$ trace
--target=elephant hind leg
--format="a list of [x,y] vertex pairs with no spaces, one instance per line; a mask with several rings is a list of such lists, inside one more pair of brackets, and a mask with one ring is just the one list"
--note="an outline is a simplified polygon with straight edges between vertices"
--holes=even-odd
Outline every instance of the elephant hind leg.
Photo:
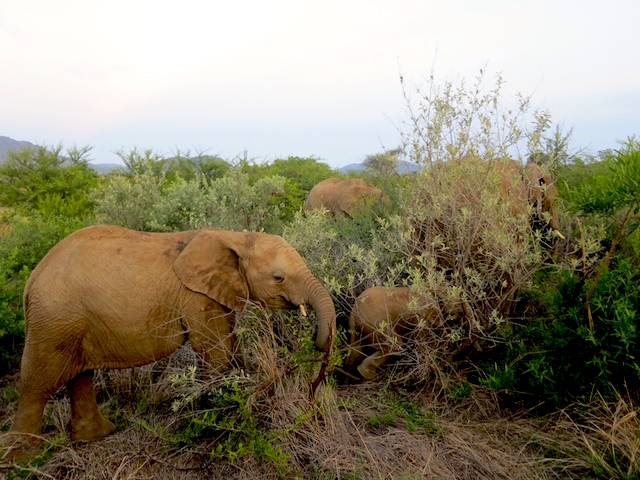
[[389,358],[389,355],[386,355],[380,351],[376,351],[376,352],[364,359],[361,364],[357,366],[357,369],[364,379],[371,380],[375,378],[377,368],[384,364]]
[[9,454],[9,458],[15,460],[28,458],[38,451],[41,438],[40,430],[43,413],[50,396],[61,386],[73,376],[74,372],[69,371],[70,362],[67,356],[61,355],[50,355],[45,357],[40,348],[36,347],[27,340],[22,359],[19,384],[20,397],[18,403],[17,409],[9,435],[17,440],[13,449]]
[[66,355],[57,354],[45,356],[41,348],[29,343],[28,338],[22,357],[19,384],[20,397],[11,432],[39,435],[40,427],[44,409],[51,395],[77,373],[69,370],[72,363]]
[[372,336],[372,345],[376,350],[375,352],[364,359],[357,367],[358,372],[367,380],[373,380],[376,376],[376,370],[385,363],[401,349],[404,342],[401,336],[395,332],[391,333],[374,333]]
[[0,440],[0,463],[6,462],[16,462],[30,459],[37,455],[41,447],[42,438],[40,434],[40,427],[44,409],[48,400],[49,396],[37,391],[25,391],[23,390],[20,395],[17,411],[10,431]]
[[67,387],[71,398],[71,439],[75,441],[88,441],[100,438],[112,433],[115,429],[114,424],[103,416],[98,409],[95,392],[93,385],[93,370],[88,370],[79,374],[67,383]]

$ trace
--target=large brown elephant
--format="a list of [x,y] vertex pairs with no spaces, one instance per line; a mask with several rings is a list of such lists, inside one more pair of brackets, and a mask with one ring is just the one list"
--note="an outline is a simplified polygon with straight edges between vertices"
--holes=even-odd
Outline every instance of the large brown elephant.
[[[357,297],[350,315],[350,352],[346,364],[347,372],[353,375],[355,368],[366,379],[373,379],[376,375],[376,369],[389,360],[401,347],[404,342],[403,338],[416,326],[416,321],[425,321],[431,325],[444,321],[447,316],[464,316],[471,318],[472,314],[470,306],[462,300],[453,301],[444,295],[437,295],[432,298],[414,294],[409,287],[370,287]],[[365,349],[374,350],[366,357]]]
[[306,210],[311,210],[325,208],[330,211],[333,215],[346,216],[355,208],[361,207],[368,201],[378,201],[387,199],[383,195],[381,190],[357,178],[343,180],[336,178],[329,178],[315,185],[309,194],[305,204]]
[[330,351],[335,333],[335,310],[330,295],[310,271],[296,250],[281,237],[268,234],[207,229],[174,233],[142,233],[117,226],[101,225],[86,228],[73,233],[51,249],[31,274],[24,291],[25,331],[26,337],[20,372],[20,398],[11,433],[38,434],[44,408],[51,394],[65,383],[71,396],[71,437],[75,440],[92,440],[111,433],[115,426],[99,413],[92,381],[94,369],[136,367],[167,356],[188,340],[215,371],[224,371],[230,363],[234,341],[234,311],[242,309],[250,300],[269,307],[290,309],[307,304],[314,308],[318,318],[316,346],[321,351]]

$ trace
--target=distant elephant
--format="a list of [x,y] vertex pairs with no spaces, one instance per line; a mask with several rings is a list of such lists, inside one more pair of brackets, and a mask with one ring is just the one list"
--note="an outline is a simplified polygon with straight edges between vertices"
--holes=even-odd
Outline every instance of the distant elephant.
[[[420,318],[435,325],[445,320],[446,316],[459,316],[472,317],[471,307],[464,301],[452,301],[439,294],[436,298],[428,298],[411,292],[410,287],[382,287],[378,286],[367,289],[357,297],[350,315],[350,352],[346,364],[348,374],[353,372],[355,368],[363,378],[370,380],[376,377],[376,369],[389,360],[403,343],[403,338],[416,326],[415,322]],[[374,349],[372,354],[365,357],[364,349]],[[415,308],[411,308],[410,303],[416,302]]]
[[243,309],[249,300],[269,307],[290,309],[308,304],[316,310],[317,320],[316,348],[330,351],[335,333],[336,312],[330,295],[310,271],[296,250],[281,237],[269,234],[208,229],[170,233],[142,233],[117,226],[101,225],[81,229],[54,246],[33,271],[24,289],[25,342],[20,375],[20,398],[11,433],[38,434],[44,408],[51,394],[66,383],[71,397],[71,439],[92,440],[111,433],[115,426],[99,413],[92,381],[94,369],[134,367],[144,365],[167,356],[188,340],[214,371],[221,372],[228,368],[234,346],[234,311]]
[[335,178],[329,178],[315,185],[309,194],[305,204],[306,210],[311,210],[325,208],[330,211],[333,215],[346,216],[355,208],[362,207],[367,200],[373,201],[386,200],[381,190],[357,178],[343,180]]
[[[529,162],[523,168],[520,163],[512,160],[507,160],[502,171],[500,183],[501,192],[503,196],[513,195],[527,202],[532,209],[531,225],[536,229],[550,228],[558,233],[559,222],[555,204],[558,197],[558,192],[550,175],[542,170],[536,163]],[[547,214],[549,219],[544,219]]]

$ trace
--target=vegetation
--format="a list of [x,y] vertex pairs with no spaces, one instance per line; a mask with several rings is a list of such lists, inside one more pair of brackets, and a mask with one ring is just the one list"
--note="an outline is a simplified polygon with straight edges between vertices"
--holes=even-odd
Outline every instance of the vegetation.
[[[145,231],[170,231],[208,227],[257,230],[281,235],[295,247],[333,296],[338,314],[339,335],[324,384],[310,401],[308,391],[321,363],[313,345],[313,313],[304,321],[295,313],[250,308],[235,318],[241,366],[212,378],[188,345],[163,361],[131,370],[97,372],[95,384],[102,410],[118,426],[114,436],[88,444],[68,444],[68,400],[63,389],[50,402],[45,413],[45,448],[37,459],[0,471],[8,476],[66,478],[131,476],[197,478],[210,475],[222,478],[637,478],[640,474],[640,347],[640,235],[637,228],[640,208],[640,142],[635,137],[598,156],[569,153],[570,139],[545,111],[531,110],[529,97],[518,96],[513,107],[503,98],[501,77],[486,89],[482,71],[472,84],[445,82],[440,88],[432,75],[426,87],[405,91],[408,110],[401,148],[367,156],[361,177],[381,188],[391,204],[373,204],[345,219],[302,210],[307,194],[316,183],[340,173],[314,158],[288,157],[264,164],[245,155],[228,161],[211,155],[182,153],[168,159],[151,150],[120,152],[124,168],[99,179],[85,164],[90,149],[72,149],[63,156],[61,147],[40,147],[13,153],[0,170],[0,429],[8,430],[18,396],[15,385],[23,339],[22,290],[31,271],[54,244],[73,231],[91,223],[110,222]],[[415,328],[395,350],[397,358],[381,367],[376,382],[356,383],[342,371],[349,337],[347,319],[354,300],[365,289],[375,285],[406,285],[429,298],[465,300],[472,314],[429,323],[414,310]],[[561,235],[531,227],[531,205],[500,187],[521,181],[522,173],[504,174],[508,160],[533,161],[554,174],[561,197]],[[422,167],[418,173],[398,175],[393,168],[403,156]]]

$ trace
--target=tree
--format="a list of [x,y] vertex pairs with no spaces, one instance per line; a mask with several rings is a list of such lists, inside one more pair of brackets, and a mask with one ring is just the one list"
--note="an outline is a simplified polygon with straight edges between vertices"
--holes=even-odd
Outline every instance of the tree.
[[301,157],[291,156],[285,159],[277,159],[269,166],[268,171],[270,175],[280,175],[297,183],[305,196],[318,183],[330,177],[339,176],[339,173],[334,170],[327,164],[312,157]]
[[200,155],[192,160],[196,172],[202,175],[209,180],[215,180],[224,177],[232,169],[228,162],[221,158],[216,156],[204,155]]
[[126,166],[119,172],[129,177],[139,176],[148,171],[158,178],[164,176],[167,170],[172,165],[172,160],[165,158],[151,149],[147,149],[140,151],[135,147],[128,152],[121,150],[116,152]]
[[398,156],[402,153],[402,149],[398,148],[393,150],[385,150],[385,152],[369,155],[365,158],[364,163],[365,167],[374,171],[377,175],[384,176],[391,176],[395,171],[399,164]]
[[12,207],[25,212],[32,212],[38,209],[42,204],[51,201],[59,203],[75,204],[74,209],[75,214],[90,212],[91,206],[86,195],[90,188],[97,184],[98,176],[87,164],[87,156],[90,151],[90,147],[68,149],[65,156],[62,155],[62,145],[54,147],[37,146],[9,152],[7,161],[0,166],[0,205]]
[[231,168],[230,164],[218,156],[206,155],[198,153],[195,157],[190,157],[189,152],[183,153],[179,152],[176,156],[168,160],[168,165],[166,175],[168,181],[172,183],[179,177],[185,180],[193,180],[197,175],[209,180],[213,180],[221,178],[227,174]]
[[[572,127],[565,135],[563,129],[563,125],[556,125],[550,135],[543,132],[537,139],[534,146],[532,145],[528,160],[546,168],[549,171],[556,172],[561,166],[570,164],[575,155],[571,153],[569,148],[571,137],[573,133]],[[544,129],[551,125],[549,123]]]

